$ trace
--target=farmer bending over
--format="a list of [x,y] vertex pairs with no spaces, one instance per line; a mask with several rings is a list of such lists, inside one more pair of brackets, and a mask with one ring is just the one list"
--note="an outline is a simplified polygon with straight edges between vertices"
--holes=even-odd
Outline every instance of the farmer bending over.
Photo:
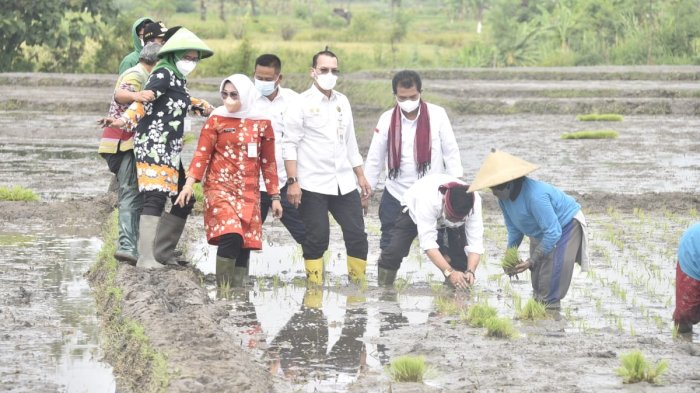
[[678,262],[676,272],[676,307],[673,315],[673,319],[679,333],[692,333],[693,325],[700,322],[700,222],[697,222],[686,231],[681,238],[678,251]]

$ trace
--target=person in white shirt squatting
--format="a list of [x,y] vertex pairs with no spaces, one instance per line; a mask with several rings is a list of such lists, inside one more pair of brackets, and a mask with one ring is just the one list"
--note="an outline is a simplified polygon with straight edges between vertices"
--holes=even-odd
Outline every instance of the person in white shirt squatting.
[[[484,251],[483,240],[482,200],[479,194],[466,192],[469,186],[456,178],[446,174],[429,174],[417,181],[404,193],[402,210],[391,231],[391,242],[381,252],[379,263],[379,274],[378,281],[380,286],[392,286],[404,257],[408,255],[413,240],[418,236],[420,248],[437,267],[443,272],[450,284],[456,288],[463,289],[475,282],[475,270]],[[438,232],[443,232],[442,240],[438,240]]]
[[392,80],[393,92],[396,98],[396,106],[382,114],[378,121],[365,164],[365,173],[371,188],[375,188],[386,167],[388,171],[378,213],[381,224],[380,248],[384,250],[390,243],[393,224],[401,214],[401,199],[408,188],[425,175],[445,173],[455,177],[462,177],[463,171],[460,154],[449,118],[442,107],[426,102],[421,98],[422,82],[418,73],[409,69],[396,73]]
[[[275,156],[277,160],[277,171],[279,182],[280,196],[284,214],[280,220],[298,244],[303,244],[305,234],[304,225],[298,210],[288,202],[286,196],[287,188],[286,183],[287,177],[282,156],[282,141],[284,133],[283,115],[290,103],[298,99],[299,94],[290,89],[281,86],[283,77],[281,73],[282,63],[278,56],[271,54],[263,54],[255,60],[254,83],[260,95],[255,102],[256,111],[271,120],[275,136]],[[261,218],[264,223],[272,203],[272,199],[268,194],[264,179],[260,177]]]
[[365,232],[361,198],[366,200],[372,191],[362,168],[363,161],[357,145],[351,108],[347,97],[334,90],[339,72],[337,56],[332,51],[325,50],[314,55],[310,73],[315,82],[308,90],[300,94],[299,99],[289,106],[284,118],[285,130],[282,143],[287,177],[287,197],[289,202],[299,209],[306,231],[306,235],[302,247],[308,283],[321,285],[323,281],[323,254],[329,246],[329,211],[341,227],[347,253],[348,277],[353,281],[363,280],[365,276],[368,247],[367,236]]

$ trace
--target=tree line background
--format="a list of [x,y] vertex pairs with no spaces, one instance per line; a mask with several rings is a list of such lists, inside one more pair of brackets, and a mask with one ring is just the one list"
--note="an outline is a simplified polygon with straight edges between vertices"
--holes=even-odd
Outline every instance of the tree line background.
[[0,41],[3,51],[0,61],[0,71],[29,71],[95,73],[116,73],[120,59],[134,48],[129,29],[136,18],[148,15],[171,26],[184,25],[203,38],[216,52],[214,58],[203,62],[196,72],[200,76],[228,75],[234,72],[250,72],[255,56],[263,52],[275,52],[283,59],[286,73],[308,70],[310,56],[327,45],[339,55],[343,71],[395,68],[437,68],[540,66],[692,64],[700,64],[700,0],[386,0],[378,1],[280,0],[44,0],[21,1],[0,0]]

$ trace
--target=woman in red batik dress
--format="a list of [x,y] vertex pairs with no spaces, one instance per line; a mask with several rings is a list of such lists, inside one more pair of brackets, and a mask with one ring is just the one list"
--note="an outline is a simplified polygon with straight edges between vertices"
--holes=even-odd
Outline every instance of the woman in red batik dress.
[[248,266],[251,250],[262,249],[262,224],[260,213],[259,179],[261,171],[272,199],[272,209],[275,217],[282,217],[282,208],[280,202],[275,156],[274,133],[270,121],[255,115],[253,105],[258,93],[250,79],[243,74],[234,74],[223,81],[220,90],[224,105],[214,110],[202,129],[196,150],[188,171],[186,183],[175,203],[186,204],[193,194],[192,185],[201,180],[203,184],[205,210],[204,215],[206,233],[209,244],[218,245],[216,264],[217,285],[241,286],[248,273]]

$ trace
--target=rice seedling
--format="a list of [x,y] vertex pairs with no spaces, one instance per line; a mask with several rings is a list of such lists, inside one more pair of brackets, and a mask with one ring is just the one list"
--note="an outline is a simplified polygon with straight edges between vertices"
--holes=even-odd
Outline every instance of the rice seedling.
[[504,318],[492,317],[485,320],[484,325],[487,330],[486,335],[490,337],[507,338],[512,338],[517,337],[517,332],[514,327],[510,319]]
[[415,356],[405,355],[391,360],[390,364],[387,370],[392,380],[396,382],[422,382],[425,375],[428,369],[424,356]]
[[217,296],[219,299],[230,300],[232,297],[232,293],[233,293],[230,282],[229,281],[225,281],[220,283],[217,287]]
[[497,316],[497,310],[487,304],[473,304],[468,310],[464,318],[469,325],[473,327],[484,327],[487,319],[492,318]]
[[625,118],[621,115],[617,114],[580,114],[575,118],[579,121],[621,121]]
[[504,257],[501,262],[501,265],[505,273],[510,275],[511,272],[513,272],[515,267],[519,262],[518,247],[511,247],[506,250]]
[[617,131],[609,129],[602,129],[600,130],[584,130],[568,133],[562,134],[560,137],[565,140],[574,139],[616,139],[619,135]]
[[547,317],[545,304],[539,302],[533,299],[529,299],[526,304],[518,314],[518,319],[529,320],[537,320],[544,319]]
[[409,285],[410,283],[408,279],[409,278],[397,278],[394,283],[394,289],[399,293],[403,292]]
[[4,187],[0,186],[0,200],[5,201],[38,201],[39,199],[38,195],[32,190],[20,186],[8,187]]
[[438,313],[447,316],[452,316],[459,315],[463,308],[456,302],[454,298],[449,297],[440,295],[435,298],[435,305],[437,309]]
[[668,363],[666,360],[662,360],[653,366],[647,361],[642,353],[638,349],[621,356],[621,366],[615,370],[618,375],[623,377],[623,383],[635,383],[644,381],[655,384],[659,382],[661,376],[668,368]]

